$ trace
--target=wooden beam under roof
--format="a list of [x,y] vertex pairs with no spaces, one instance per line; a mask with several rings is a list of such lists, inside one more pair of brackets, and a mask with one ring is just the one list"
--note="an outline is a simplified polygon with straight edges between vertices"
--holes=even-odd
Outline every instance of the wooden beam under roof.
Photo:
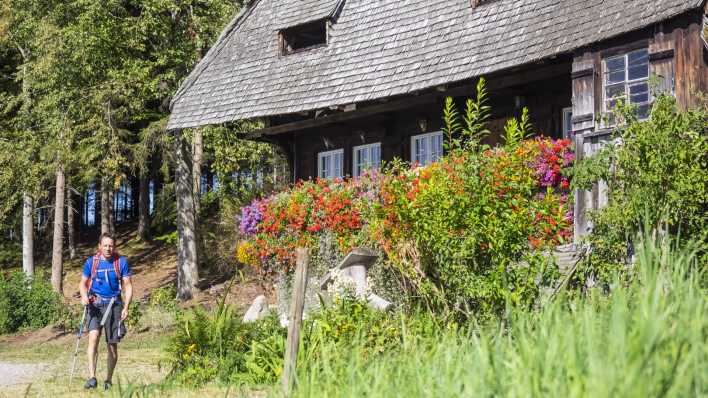
[[[449,88],[443,92],[435,91],[416,96],[403,98],[384,103],[362,107],[350,112],[343,112],[314,119],[310,119],[282,124],[268,127],[258,130],[249,135],[250,138],[255,138],[292,132],[313,128],[335,123],[339,123],[383,113],[401,110],[417,106],[435,103],[448,96],[456,97],[473,94],[476,89],[476,80],[472,82],[468,81],[461,85]],[[571,73],[571,63],[563,61],[552,64],[546,64],[529,68],[512,73],[496,74],[489,77],[487,81],[487,91],[497,90],[547,79],[553,77]]]

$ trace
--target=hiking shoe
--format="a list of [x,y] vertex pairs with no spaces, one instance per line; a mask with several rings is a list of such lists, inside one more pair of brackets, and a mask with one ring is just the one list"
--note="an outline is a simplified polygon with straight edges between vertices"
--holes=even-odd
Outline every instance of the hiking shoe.
[[97,388],[97,379],[94,377],[87,379],[85,386],[84,384],[84,388],[86,389],[93,389]]
[[106,380],[105,382],[104,380],[104,391],[105,391],[109,390],[112,386],[112,382]]

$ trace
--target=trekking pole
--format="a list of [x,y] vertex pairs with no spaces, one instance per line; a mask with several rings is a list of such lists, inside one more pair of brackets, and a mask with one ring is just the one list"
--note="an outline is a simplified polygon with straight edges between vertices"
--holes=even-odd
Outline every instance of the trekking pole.
[[72,384],[75,367],[77,357],[79,348],[80,339],[82,335],[84,327],[85,318],[88,310],[88,306],[84,306],[84,309],[82,317],[79,328],[77,332],[77,337],[75,349],[72,364],[70,375],[70,384]]

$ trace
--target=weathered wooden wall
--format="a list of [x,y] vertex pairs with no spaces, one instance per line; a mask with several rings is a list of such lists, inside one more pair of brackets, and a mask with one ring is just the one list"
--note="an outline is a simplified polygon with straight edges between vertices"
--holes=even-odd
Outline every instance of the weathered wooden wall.
[[[648,48],[650,74],[658,79],[658,87],[654,87],[654,93],[662,92],[671,93],[676,96],[678,103],[683,109],[699,105],[699,92],[708,93],[708,52],[701,38],[703,12],[694,12],[673,19],[646,29],[585,48],[578,50],[574,57],[572,71],[573,129],[577,158],[581,159],[595,154],[605,145],[614,140],[611,129],[602,126],[601,117],[603,96],[602,63],[603,57],[642,48]],[[589,191],[575,190],[575,206],[574,235],[576,242],[591,230],[592,224],[587,216],[589,211],[596,210],[603,207],[608,201],[607,183],[601,181]]]
[[[337,149],[344,149],[344,170],[346,174],[352,174],[353,148],[359,145],[381,142],[382,159],[389,161],[395,158],[410,160],[412,136],[442,130],[443,100],[428,105],[414,106],[407,109],[336,124],[300,131],[292,135],[290,147],[294,161],[295,175],[297,179],[314,178],[317,174],[317,156],[319,152]],[[570,106],[570,79],[567,73],[551,79],[539,81],[533,84],[511,87],[490,91],[490,104],[493,110],[492,119],[489,125],[492,135],[484,141],[490,144],[500,143],[504,123],[507,118],[520,116],[522,106],[529,107],[534,132],[558,138],[562,136],[562,109]],[[465,97],[456,98],[460,110],[462,111]],[[517,104],[515,97],[519,97],[521,103]]]

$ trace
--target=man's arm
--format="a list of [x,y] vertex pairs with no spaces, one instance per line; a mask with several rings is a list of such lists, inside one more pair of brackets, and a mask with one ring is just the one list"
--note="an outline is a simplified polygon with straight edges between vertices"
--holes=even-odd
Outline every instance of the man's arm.
[[128,315],[128,309],[132,299],[133,291],[131,278],[130,276],[122,277],[122,285],[124,293],[124,304],[123,309],[121,315],[121,320],[125,320]]
[[81,297],[81,301],[84,306],[89,304],[88,291],[88,280],[89,278],[83,275],[82,276],[81,280],[79,284],[79,289]]

